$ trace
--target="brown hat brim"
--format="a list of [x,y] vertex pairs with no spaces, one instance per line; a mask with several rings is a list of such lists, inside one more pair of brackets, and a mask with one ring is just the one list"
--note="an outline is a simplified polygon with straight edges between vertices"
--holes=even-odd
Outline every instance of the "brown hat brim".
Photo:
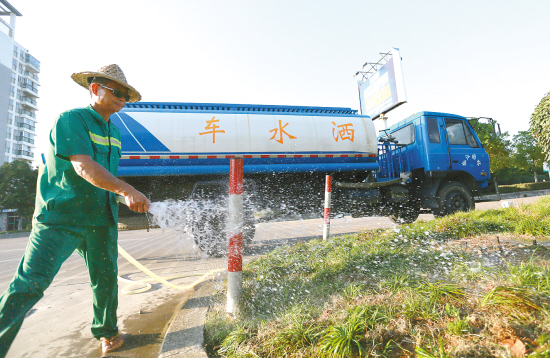
[[129,101],[131,103],[137,102],[141,100],[141,96],[140,93],[128,84],[120,81],[104,73],[88,71],[83,71],[85,72],[73,73],[70,77],[78,84],[87,89],[89,89],[88,78],[93,77],[100,77],[108,79],[120,84],[128,89],[128,93],[130,98]]

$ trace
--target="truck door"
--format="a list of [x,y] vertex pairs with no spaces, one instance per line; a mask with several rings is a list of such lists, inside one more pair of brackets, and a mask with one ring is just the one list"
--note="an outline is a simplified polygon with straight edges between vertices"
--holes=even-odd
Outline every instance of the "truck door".
[[452,170],[459,170],[468,172],[478,181],[486,180],[489,172],[488,164],[489,159],[487,154],[475,139],[470,128],[463,120],[452,118],[445,118],[446,139],[448,143],[450,162]]
[[426,171],[439,171],[450,170],[451,168],[448,146],[446,139],[445,130],[443,122],[443,118],[428,116],[426,120],[428,143],[426,143],[426,153],[424,166]]

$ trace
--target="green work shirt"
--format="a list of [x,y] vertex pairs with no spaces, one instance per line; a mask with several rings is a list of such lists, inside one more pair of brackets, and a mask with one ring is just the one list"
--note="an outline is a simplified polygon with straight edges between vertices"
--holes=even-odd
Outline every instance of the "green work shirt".
[[115,194],[95,186],[91,184],[76,173],[68,156],[81,154],[88,155],[112,174],[116,176],[119,161],[121,154],[121,141],[120,130],[110,122],[106,122],[92,107],[88,106],[67,111],[61,114],[56,121],[50,133],[50,144],[46,159],[45,167],[40,172],[38,179],[36,200],[33,221],[48,224],[62,224],[82,226],[89,226],[110,225],[118,222],[118,204],[115,199]]

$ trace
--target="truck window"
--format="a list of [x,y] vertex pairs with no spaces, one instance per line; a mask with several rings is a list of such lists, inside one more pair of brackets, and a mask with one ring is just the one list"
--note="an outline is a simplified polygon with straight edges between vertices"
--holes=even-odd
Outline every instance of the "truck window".
[[429,141],[432,143],[440,143],[440,136],[439,129],[437,121],[437,118],[432,117],[428,117],[427,120],[428,131],[429,137]]
[[446,128],[448,139],[450,145],[468,145],[462,121],[450,119],[445,119]]
[[470,127],[464,124],[464,126],[466,134],[466,138],[469,146],[473,148],[478,148],[479,146],[474,137],[471,131]]
[[408,145],[415,142],[415,135],[414,124],[411,123],[405,127],[399,129],[391,133],[392,136],[396,138],[398,144],[404,145]]
[[449,144],[454,145],[468,145],[473,148],[479,147],[473,136],[473,135],[469,127],[462,121],[450,119],[445,119],[446,126],[447,130],[447,134],[449,139]]

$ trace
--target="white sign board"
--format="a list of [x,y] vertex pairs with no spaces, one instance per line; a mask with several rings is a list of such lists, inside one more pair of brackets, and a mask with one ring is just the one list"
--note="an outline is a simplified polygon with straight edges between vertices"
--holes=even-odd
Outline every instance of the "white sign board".
[[406,102],[406,97],[399,49],[392,48],[392,57],[376,72],[359,86],[361,111],[362,115],[367,115],[374,119],[382,113],[387,113],[392,109]]

